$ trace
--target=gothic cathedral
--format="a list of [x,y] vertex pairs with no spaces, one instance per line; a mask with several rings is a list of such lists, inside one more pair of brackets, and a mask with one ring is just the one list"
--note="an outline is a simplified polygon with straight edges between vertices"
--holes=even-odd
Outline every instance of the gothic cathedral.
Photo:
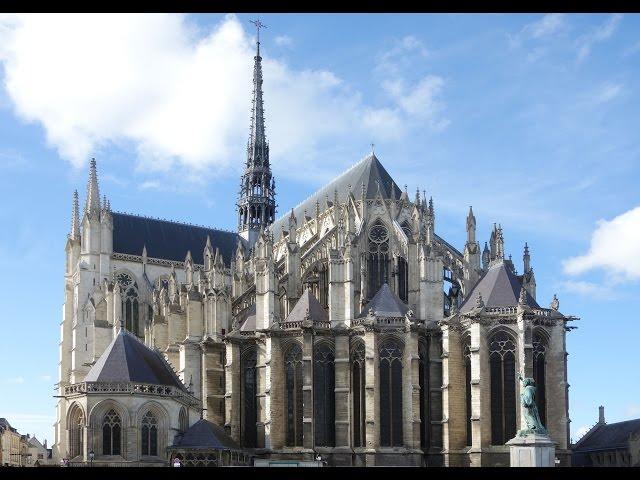
[[510,464],[506,442],[515,436],[521,420],[518,372],[535,379],[538,389],[538,408],[563,464],[570,462],[566,335],[572,317],[561,314],[556,296],[547,309],[536,301],[536,283],[527,244],[524,249],[521,275],[506,254],[502,228],[496,224],[483,250],[476,238],[476,220],[471,207],[466,220],[467,241],[461,251],[437,235],[434,202],[418,191],[413,199],[398,186],[373,152],[280,218],[276,218],[276,195],[264,125],[261,57],[259,40],[254,68],[250,135],[237,205],[237,233],[111,211],[110,201],[100,198],[96,161],[92,160],[82,218],[76,191],[73,198],[71,229],[67,239],[54,454],[58,457],[148,463],[166,461],[168,449],[200,420],[213,423],[245,453],[259,459],[313,459],[319,454],[331,465],[493,466]]

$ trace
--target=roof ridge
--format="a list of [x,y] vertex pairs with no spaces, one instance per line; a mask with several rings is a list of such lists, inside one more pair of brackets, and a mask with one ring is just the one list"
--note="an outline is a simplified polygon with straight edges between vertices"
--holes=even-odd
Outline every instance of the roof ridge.
[[[358,166],[363,163],[370,158],[378,158],[374,155],[370,153],[364,157],[359,160],[353,164],[341,173],[334,177],[327,183],[316,190],[307,197],[292,208],[294,210],[301,206],[306,202],[311,199],[330,184],[333,183],[353,170]],[[276,220],[276,222],[286,217],[289,213],[291,209],[288,209],[283,215]]]
[[192,223],[185,222],[177,220],[170,220],[162,218],[150,216],[150,215],[135,214],[127,212],[116,211],[114,210],[111,214],[117,214],[132,217],[144,218],[146,219],[168,223],[193,227],[235,234],[237,232],[227,229],[208,226]]

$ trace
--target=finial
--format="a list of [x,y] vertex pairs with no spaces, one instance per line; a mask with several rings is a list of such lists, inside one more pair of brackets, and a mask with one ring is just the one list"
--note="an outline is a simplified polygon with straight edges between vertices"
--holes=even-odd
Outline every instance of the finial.
[[374,143],[371,143],[371,154],[374,155],[375,155],[374,148],[375,144],[374,146]]
[[256,20],[250,20],[250,23],[254,24],[256,28],[257,32],[257,36],[258,56],[259,56],[260,35],[260,29],[263,28],[267,28],[267,26],[261,23],[259,19],[259,18]]
[[78,193],[75,189],[73,194],[72,209],[72,218],[71,229],[69,237],[76,240],[80,238],[80,229],[79,210],[79,206]]
[[97,171],[95,158],[91,158],[89,176],[87,187],[87,194],[85,208],[85,214],[94,215],[98,215],[100,211],[100,195],[97,177]]

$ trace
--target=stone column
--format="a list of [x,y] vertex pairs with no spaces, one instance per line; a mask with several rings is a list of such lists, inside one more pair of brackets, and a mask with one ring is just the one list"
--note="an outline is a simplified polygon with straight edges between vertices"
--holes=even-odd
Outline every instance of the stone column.
[[379,446],[379,422],[380,414],[378,392],[379,378],[378,361],[378,340],[374,330],[367,330],[364,335],[365,353],[365,408],[366,430],[366,465],[375,465],[375,453]]
[[258,350],[258,364],[259,394],[258,398],[259,406],[259,429],[261,422],[264,426],[264,448],[275,450],[283,447],[285,440],[284,384],[284,377],[282,355],[279,338],[267,336]]
[[302,360],[303,364],[302,368],[303,380],[303,445],[305,449],[313,449],[314,445],[314,429],[313,421],[314,417],[313,406],[313,346],[314,336],[311,328],[304,328],[303,333],[303,337]]
[[409,330],[405,333],[405,347],[403,357],[403,442],[408,449],[415,450],[420,450],[420,428],[421,424],[420,413],[419,359],[418,346],[418,339],[417,332]]
[[443,452],[446,466],[460,466],[460,457],[458,451],[466,447],[465,380],[464,364],[460,333],[452,329],[447,325],[442,326],[443,358]]
[[[518,308],[517,323],[517,338],[518,342],[517,349],[517,371],[523,374],[525,378],[533,378],[533,357],[532,330],[530,321],[526,320],[524,311]],[[520,395],[522,391],[522,384],[516,376],[516,399],[518,406],[516,410],[516,430],[523,428],[522,421],[524,417],[524,408],[520,400]]]
[[241,385],[240,381],[241,375],[240,368],[240,345],[236,342],[228,341],[226,344],[226,363],[225,367],[226,379],[225,408],[226,406],[225,423],[225,427],[230,435],[236,442],[240,443],[240,407],[241,403],[240,394]]
[[351,423],[350,412],[351,401],[350,400],[350,371],[349,341],[348,330],[344,330],[336,331],[335,342],[335,446],[337,450],[350,452],[351,439],[350,428]]

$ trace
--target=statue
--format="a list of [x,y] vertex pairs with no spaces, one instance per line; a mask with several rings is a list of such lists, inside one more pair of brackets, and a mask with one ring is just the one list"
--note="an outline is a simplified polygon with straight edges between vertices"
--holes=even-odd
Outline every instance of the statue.
[[524,420],[526,424],[526,428],[518,431],[517,436],[524,437],[530,434],[549,435],[546,429],[542,424],[539,415],[536,402],[536,388],[534,378],[525,378],[518,372],[518,378],[522,383],[523,389],[521,395],[521,403],[524,408]]

